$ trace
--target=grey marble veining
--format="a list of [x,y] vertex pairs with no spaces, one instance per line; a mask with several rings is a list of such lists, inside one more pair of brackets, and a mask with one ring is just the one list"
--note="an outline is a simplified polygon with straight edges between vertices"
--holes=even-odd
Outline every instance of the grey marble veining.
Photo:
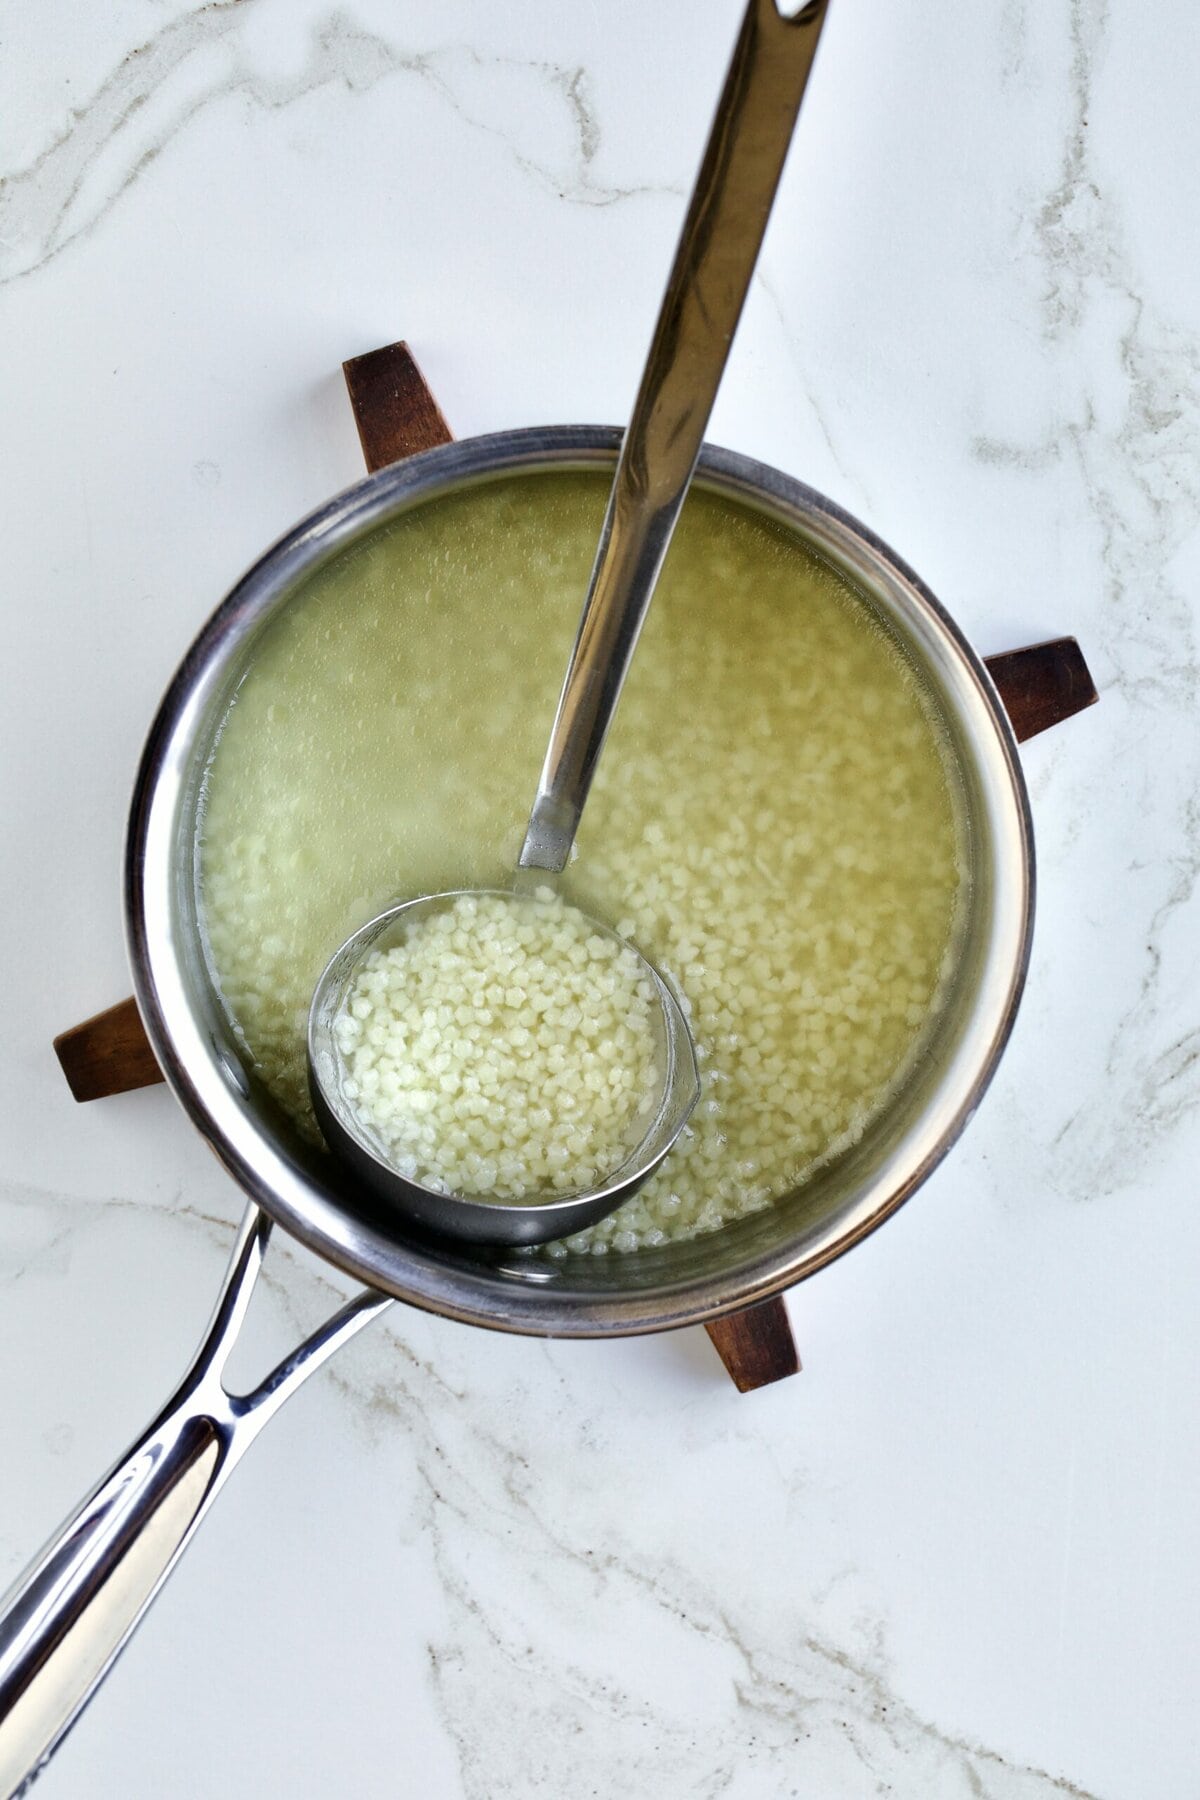
[[[500,1339],[394,1309],[291,1403],[231,1484],[117,1673],[37,1790],[68,1797],[427,1793],[439,1800],[665,1796],[1187,1800],[1195,1793],[1200,1405],[1194,1386],[1200,1132],[1200,655],[1200,314],[1177,249],[1200,225],[1194,104],[1200,45],[1182,0],[1061,0],[909,13],[841,0],[829,32],[712,435],[790,470],[856,511],[920,569],[984,651],[1073,630],[1102,688],[1101,706],[1024,751],[1038,828],[1041,898],[1031,981],[1011,1048],[978,1118],[948,1164],[886,1229],[791,1300],[806,1372],[748,1401],[732,1394],[701,1334],[609,1345]],[[201,1329],[240,1202],[162,1091],[75,1110],[46,1047],[54,1031],[121,992],[116,864],[134,752],[171,662],[249,555],[358,469],[335,373],[343,356],[407,335],[457,430],[623,413],[737,8],[718,0],[564,6],[232,0],[196,7],[132,0],[99,14],[56,0],[4,22],[14,104],[0,124],[0,378],[9,524],[10,676],[0,728],[14,878],[3,892],[9,941],[57,948],[11,958],[0,1174],[0,1567],[11,1574],[167,1391]],[[245,1353],[261,1362],[345,1297],[342,1278],[276,1240]]]
[[[1200,919],[1195,882],[1200,865],[1200,740],[1192,728],[1200,687],[1200,658],[1197,653],[1196,524],[1200,509],[1200,333],[1163,314],[1142,285],[1129,249],[1119,195],[1090,150],[1097,83],[1109,49],[1109,8],[1079,3],[1069,15],[1069,105],[1058,180],[1032,217],[1031,234],[1043,280],[1039,311],[1046,343],[1060,363],[1071,353],[1073,393],[1051,433],[1032,444],[976,440],[975,455],[1034,472],[1058,462],[1070,466],[1082,492],[1102,576],[1094,607],[1109,744],[1118,807],[1107,823],[1126,848],[1124,871],[1138,891],[1137,908],[1116,925],[1131,953],[1119,971],[1119,1009],[1107,1026],[1102,1081],[1061,1121],[1049,1145],[1057,1186],[1082,1198],[1136,1184],[1162,1135],[1195,1123],[1200,1081],[1195,998]],[[1169,756],[1142,760],[1148,733],[1170,745]],[[1087,806],[1076,776],[1076,807]]]
[[586,68],[539,60],[482,54],[469,44],[407,51],[338,10],[310,21],[302,66],[284,76],[260,68],[247,41],[247,22],[259,0],[214,0],[170,20],[130,50],[28,166],[6,172],[0,180],[0,284],[33,273],[98,225],[121,197],[204,110],[232,102],[257,111],[279,112],[331,85],[357,95],[397,76],[419,80],[474,130],[498,143],[520,171],[566,202],[600,207],[641,194],[669,191],[654,183],[617,188],[595,178],[594,165],[601,135]]

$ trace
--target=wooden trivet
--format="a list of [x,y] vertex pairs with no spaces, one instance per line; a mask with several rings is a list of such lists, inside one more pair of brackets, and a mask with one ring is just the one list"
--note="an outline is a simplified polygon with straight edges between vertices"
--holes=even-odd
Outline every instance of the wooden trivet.
[[[400,342],[352,359],[342,366],[368,471],[452,441],[452,434],[406,343]],[[1094,703],[1099,697],[1076,640],[1065,636],[985,659],[1018,738],[1022,742]],[[132,997],[58,1035],[53,1044],[75,1100],[88,1101],[151,1085],[163,1079]],[[740,1392],[747,1392],[796,1373],[801,1366],[782,1297],[773,1297],[710,1323],[705,1329]]]

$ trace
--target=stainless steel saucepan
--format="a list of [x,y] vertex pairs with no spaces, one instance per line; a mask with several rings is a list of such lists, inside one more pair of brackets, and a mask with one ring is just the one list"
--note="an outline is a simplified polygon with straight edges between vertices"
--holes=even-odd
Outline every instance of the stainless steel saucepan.
[[937,697],[958,757],[969,815],[970,901],[957,979],[920,1071],[856,1149],[770,1209],[709,1236],[624,1258],[575,1257],[552,1265],[435,1246],[406,1233],[325,1155],[306,1146],[247,1076],[202,952],[193,855],[202,775],[230,696],[252,657],[259,632],[315,570],[411,508],[510,476],[578,470],[611,471],[621,434],[606,428],[570,426],[512,432],[451,444],[376,473],[302,522],[251,570],[207,624],[185,659],[149,735],[133,799],[126,868],[127,925],[138,1003],[160,1065],[190,1116],[238,1182],[265,1212],[304,1243],[379,1290],[463,1321],[513,1331],[564,1336],[657,1331],[701,1320],[783,1290],[848,1248],[894,1210],[944,1155],[979,1100],[1007,1037],[1025,970],[1032,914],[1034,854],[1028,804],[1010,721],[982,662],[920,580],[860,524],[800,483],[741,456],[709,448],[701,456],[697,485],[764,513],[846,572],[889,620]]
[[[920,1069],[853,1149],[775,1205],[707,1236],[625,1256],[569,1256],[558,1263],[418,1239],[328,1156],[306,1144],[245,1068],[206,963],[198,925],[194,851],[203,773],[221,720],[263,628],[320,566],[414,507],[510,476],[613,468],[621,434],[609,428],[572,426],[505,433],[447,445],[379,471],[308,517],[246,574],[198,636],[166,695],[145,747],[133,797],[126,856],[126,922],[137,1000],[157,1061],[189,1116],[251,1200],[210,1330],[183,1382],[153,1424],[36,1562],[0,1616],[0,1793],[13,1792],[53,1749],[106,1671],[250,1440],[306,1376],[394,1297],[468,1323],[532,1335],[599,1336],[661,1331],[713,1319],[785,1290],[850,1248],[897,1209],[945,1155],[978,1104],[1010,1032],[1029,957],[1034,882],[1031,820],[1012,729],[988,672],[947,613],[911,571],[861,524],[799,482],[741,456],[707,447],[697,468],[697,485],[765,514],[843,570],[886,616],[938,699],[958,758],[969,817],[969,905],[956,977]],[[368,1286],[249,1395],[230,1396],[221,1378],[274,1222]]]
[[[1032,917],[1033,851],[1028,804],[1009,720],[983,664],[919,579],[862,526],[803,485],[746,458],[707,448],[699,460],[696,484],[768,516],[843,570],[886,617],[939,702],[960,767],[968,817],[969,899],[956,975],[920,1066],[854,1147],[776,1205],[707,1236],[627,1256],[568,1256],[558,1263],[424,1238],[334,1159],[307,1145],[246,1069],[206,963],[197,914],[195,851],[203,777],[220,723],[263,629],[322,565],[414,508],[506,478],[614,468],[621,434],[606,428],[571,426],[509,433],[448,445],[382,470],[313,514],[271,550],[234,589],[189,650],[152,727],[134,789],[126,861],[126,918],[138,1007],[156,1059],[187,1113],[251,1200],[210,1330],[180,1386],[145,1434],[89,1497],[13,1591],[0,1618],[0,1795],[19,1791],[47,1758],[95,1689],[248,1443],[299,1382],[394,1297],[469,1323],[534,1335],[595,1336],[659,1331],[715,1318],[781,1292],[849,1248],[896,1209],[946,1153],[980,1099],[1008,1036],[1025,973]],[[728,317],[713,302],[731,275],[714,249],[714,219],[729,214],[718,245],[761,232],[800,96],[825,0],[814,0],[786,23],[771,0],[751,0],[679,254],[695,255],[700,276],[694,319],[667,317],[665,343],[673,354],[727,344],[742,298]],[[250,1394],[230,1395],[223,1373],[274,1222],[368,1285]],[[739,163],[734,140],[753,153]]]

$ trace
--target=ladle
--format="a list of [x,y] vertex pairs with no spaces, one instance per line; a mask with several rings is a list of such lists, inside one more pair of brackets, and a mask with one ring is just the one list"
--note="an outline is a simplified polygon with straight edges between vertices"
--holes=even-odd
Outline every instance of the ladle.
[[[555,871],[563,866],[674,521],[686,490],[753,267],[826,10],[821,0],[785,20],[772,0],[749,1],[684,230],[622,458],[521,861],[523,867]],[[0,1798],[24,1792],[70,1729],[115,1661],[234,1467],[266,1422],[312,1372],[391,1302],[385,1294],[366,1289],[318,1328],[250,1392],[232,1392],[224,1367],[245,1315],[271,1229],[271,1219],[250,1205],[209,1330],[178,1387],[142,1435],[84,1500],[0,1603]]]
[[[788,18],[773,0],[750,0],[690,203],[611,490],[598,548],[519,861],[520,869],[559,875],[566,866],[599,758],[694,469],[755,265],[829,2],[816,0]],[[308,1074],[313,1103],[329,1145],[390,1203],[428,1229],[477,1242],[532,1244],[562,1237],[600,1219],[636,1191],[668,1153],[699,1096],[694,1047],[681,1007],[664,979],[643,956],[661,1002],[663,1045],[661,1100],[640,1143],[600,1188],[568,1197],[534,1195],[524,1202],[468,1200],[424,1186],[390,1165],[342,1091],[341,1066],[332,1026],[347,986],[371,949],[388,947],[427,914],[453,904],[455,893],[404,901],[369,922],[340,946],[318,982],[308,1020]]]

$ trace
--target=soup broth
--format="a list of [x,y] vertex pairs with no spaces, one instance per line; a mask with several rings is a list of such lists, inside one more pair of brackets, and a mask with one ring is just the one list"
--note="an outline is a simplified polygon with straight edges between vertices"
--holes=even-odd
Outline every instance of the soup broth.
[[[770,1204],[861,1137],[917,1059],[952,969],[963,904],[962,805],[952,752],[934,700],[905,651],[866,596],[783,527],[720,497],[693,490],[679,524],[584,817],[564,889],[582,908],[618,927],[677,985],[689,1007],[705,1091],[687,1128],[656,1176],[614,1215],[550,1251],[622,1252],[702,1233]],[[212,972],[250,1065],[307,1136],[317,1137],[304,1075],[307,1007],[324,962],[353,929],[397,899],[458,888],[504,886],[515,866],[602,517],[608,482],[601,474],[558,473],[503,479],[426,504],[378,530],[311,577],[265,630],[225,718],[208,768],[198,864],[201,914]]]

